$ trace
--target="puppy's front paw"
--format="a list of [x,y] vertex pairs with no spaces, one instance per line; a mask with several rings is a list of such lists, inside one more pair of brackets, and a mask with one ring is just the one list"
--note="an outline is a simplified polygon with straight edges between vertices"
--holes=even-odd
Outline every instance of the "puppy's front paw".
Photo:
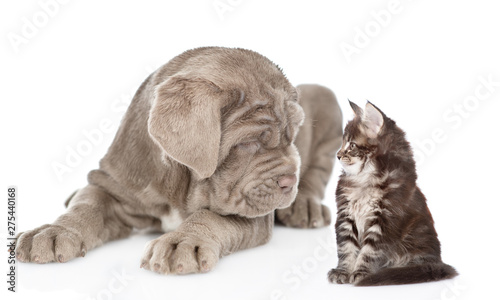
[[164,234],[158,238],[150,242],[147,246],[141,262],[141,267],[162,274],[182,274],[206,272],[210,271],[217,263],[219,259],[219,249],[214,243],[208,242],[191,234],[187,234],[175,231]]
[[334,283],[341,284],[349,283],[349,273],[344,270],[340,269],[331,269],[328,273],[328,279],[330,283]]
[[66,262],[76,257],[82,257],[86,255],[87,250],[83,242],[82,235],[75,230],[56,225],[45,225],[32,230],[19,234],[16,244],[16,253],[18,261],[25,262],[46,263],[55,261],[60,262]]
[[287,208],[277,210],[276,215],[277,219],[286,226],[300,228],[313,228],[327,226],[331,224],[331,216],[329,208],[321,204],[319,200],[313,197],[306,197],[300,194],[299,194],[293,204]]

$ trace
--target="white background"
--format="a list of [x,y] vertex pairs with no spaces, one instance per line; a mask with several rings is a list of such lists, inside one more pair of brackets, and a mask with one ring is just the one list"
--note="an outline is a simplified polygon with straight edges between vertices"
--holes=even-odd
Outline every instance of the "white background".
[[[360,288],[328,284],[325,273],[337,263],[335,247],[330,247],[335,229],[299,230],[278,227],[270,244],[224,257],[211,273],[202,275],[162,276],[139,268],[143,245],[158,235],[139,235],[92,250],[86,257],[63,264],[18,264],[18,294],[1,291],[11,299],[281,299],[500,299],[498,288],[498,232],[499,136],[500,28],[499,5],[492,1],[389,1],[270,1],[258,0],[148,1],[70,1],[50,7],[49,17],[42,7],[38,1],[3,1],[0,7],[1,157],[1,186],[18,185],[18,231],[24,231],[52,221],[64,211],[63,202],[70,193],[86,184],[86,173],[96,167],[110,144],[122,116],[134,92],[151,71],[187,49],[211,45],[248,48],[263,54],[281,66],[293,84],[318,83],[331,88],[336,94],[344,113],[344,121],[352,116],[346,99],[364,105],[366,98],[376,104],[406,131],[418,157],[419,185],[427,197],[441,242],[444,261],[456,267],[461,274],[456,280],[395,287]],[[83,133],[98,129],[103,120],[114,124],[113,132],[106,132],[78,162],[59,178],[53,168],[56,163],[65,164],[68,153],[88,138]],[[334,191],[340,170],[337,164],[324,201],[335,211]],[[219,13],[213,4],[228,5],[230,9]],[[2,240],[6,242],[6,221],[1,221]],[[354,46],[356,52],[346,56],[341,49]],[[488,90],[482,82],[489,79],[497,84]],[[6,219],[6,192],[0,215]],[[0,274],[8,272],[4,255]],[[39,24],[28,33],[26,22]]]

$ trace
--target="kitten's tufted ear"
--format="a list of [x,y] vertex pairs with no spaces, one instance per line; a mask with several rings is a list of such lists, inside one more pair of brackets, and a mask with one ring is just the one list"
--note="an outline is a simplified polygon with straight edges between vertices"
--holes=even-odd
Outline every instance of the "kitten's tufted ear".
[[151,137],[165,152],[170,157],[193,170],[202,178],[210,177],[215,171],[217,167],[221,134],[221,95],[223,91],[213,83],[201,78],[193,78],[173,77],[156,86],[156,95],[149,114],[148,130]]
[[370,138],[376,138],[378,135],[384,124],[384,116],[382,112],[378,108],[368,101],[365,107],[363,118],[363,123],[365,127],[366,131],[366,135]]
[[349,100],[348,100],[350,105],[354,112],[356,116],[362,117],[363,115],[363,110],[357,105],[353,102],[352,102]]

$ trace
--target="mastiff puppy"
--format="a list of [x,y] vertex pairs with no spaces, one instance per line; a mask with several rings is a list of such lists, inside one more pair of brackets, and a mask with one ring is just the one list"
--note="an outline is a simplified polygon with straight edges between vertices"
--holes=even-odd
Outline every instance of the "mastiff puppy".
[[342,141],[342,116],[334,95],[326,88],[314,85],[292,86],[277,65],[252,50],[207,47],[187,51],[176,57],[149,76],[139,88],[106,155],[100,162],[100,168],[89,173],[87,186],[77,191],[67,202],[68,210],[53,223],[20,234],[17,243],[17,257],[21,262],[66,262],[76,257],[84,257],[87,251],[108,241],[128,237],[134,228],[153,228],[166,233],[147,244],[140,267],[164,274],[179,274],[211,271],[221,256],[266,243],[271,237],[275,213],[280,222],[293,227],[321,227],[331,223],[330,211],[320,203],[333,166],[335,155]]

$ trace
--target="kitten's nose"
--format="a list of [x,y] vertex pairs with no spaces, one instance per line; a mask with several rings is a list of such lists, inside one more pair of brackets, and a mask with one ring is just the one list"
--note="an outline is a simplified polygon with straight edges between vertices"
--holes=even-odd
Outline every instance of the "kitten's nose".
[[281,189],[284,194],[286,194],[290,192],[293,188],[297,181],[297,178],[295,174],[291,175],[285,175],[278,178],[277,183],[278,185]]
[[342,157],[342,154],[340,150],[338,153],[337,151],[337,157],[340,161]]

